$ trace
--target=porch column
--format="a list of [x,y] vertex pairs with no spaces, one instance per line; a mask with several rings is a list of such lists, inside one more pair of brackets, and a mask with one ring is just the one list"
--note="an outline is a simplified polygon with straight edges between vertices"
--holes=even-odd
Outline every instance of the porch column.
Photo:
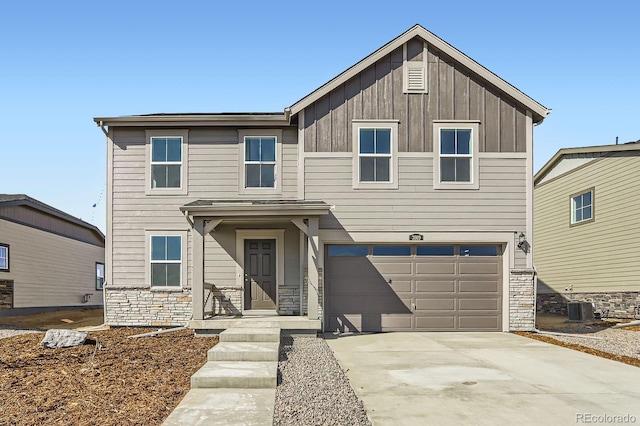
[[308,219],[308,259],[307,263],[308,271],[308,319],[319,319],[319,275],[318,270],[321,266],[321,254],[319,250],[319,246],[318,225],[319,221],[318,217],[313,217]]
[[203,285],[204,279],[204,220],[200,218],[196,218],[193,225],[192,248],[192,312],[193,320],[204,320],[204,289]]

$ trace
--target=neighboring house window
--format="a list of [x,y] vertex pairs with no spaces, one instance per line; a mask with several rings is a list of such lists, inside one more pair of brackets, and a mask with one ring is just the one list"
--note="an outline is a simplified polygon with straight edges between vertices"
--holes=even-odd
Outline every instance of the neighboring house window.
[[96,290],[102,290],[104,285],[105,277],[105,265],[102,263],[97,262],[96,265]]
[[592,221],[594,218],[594,188],[590,189],[590,190],[571,196],[571,224],[577,224]]
[[245,188],[275,188],[275,183],[277,138],[273,136],[268,136],[264,137],[258,136],[248,136],[244,138],[245,152]]
[[182,236],[170,236],[152,235],[150,241],[151,287],[177,287],[181,286],[182,280]]
[[353,184],[354,188],[398,188],[397,148],[397,137],[398,123],[394,121],[374,121],[362,122],[354,121],[354,145],[354,175]]
[[9,272],[9,245],[5,244],[0,244],[0,271]]
[[188,154],[187,143],[188,130],[146,130],[147,146],[146,195],[187,195],[187,180]]
[[151,137],[151,178],[152,188],[181,188],[182,149],[182,137]]
[[434,169],[435,173],[433,186],[437,189],[479,189],[478,176],[478,149],[477,142],[478,122],[434,122],[434,149],[437,155],[435,160]]

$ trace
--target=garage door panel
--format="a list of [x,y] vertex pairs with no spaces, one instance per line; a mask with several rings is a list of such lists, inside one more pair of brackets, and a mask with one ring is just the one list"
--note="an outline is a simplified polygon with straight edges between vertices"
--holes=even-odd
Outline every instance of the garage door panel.
[[500,317],[497,315],[494,316],[460,316],[459,318],[458,329],[461,331],[470,331],[491,330],[500,331]]
[[412,269],[411,264],[395,262],[393,263],[382,263],[373,261],[372,263],[379,272],[380,274],[385,275],[395,274],[396,275],[403,275],[412,276]]
[[390,286],[396,293],[411,293],[412,289],[412,282],[410,281],[399,281],[395,279],[392,279]]
[[399,330],[406,330],[411,329],[412,323],[412,314],[398,315],[393,315],[383,314],[381,317],[381,330],[392,330],[390,329]]
[[415,316],[415,328],[419,330],[424,330],[443,331],[454,330],[456,327],[456,317],[452,315],[450,316]]
[[429,293],[434,292],[451,293],[455,292],[455,281],[426,281],[416,280],[416,293]]
[[485,293],[492,293],[496,294],[500,293],[500,283],[497,281],[459,281],[459,285],[458,287],[460,293],[476,293],[480,292]]
[[456,300],[453,298],[436,298],[428,299],[424,298],[416,299],[416,311],[455,311],[456,307]]
[[488,311],[499,312],[500,309],[501,299],[495,298],[473,298],[469,299],[465,298],[466,299],[459,299],[458,308],[461,311]]
[[[479,275],[484,274],[497,276],[500,272],[498,263],[485,263],[469,262],[471,263],[461,261],[459,264],[459,273],[462,275],[472,274],[473,275]],[[496,261],[492,258],[493,262]]]
[[416,259],[416,274],[420,275],[425,274],[437,274],[448,275],[455,274],[455,263],[452,261],[449,263],[442,262],[438,263],[423,263],[420,259]]
[[411,312],[411,297],[403,299],[394,294],[394,296],[378,295],[371,295],[365,299],[360,295],[348,295],[333,299],[328,306],[329,313],[406,313]]

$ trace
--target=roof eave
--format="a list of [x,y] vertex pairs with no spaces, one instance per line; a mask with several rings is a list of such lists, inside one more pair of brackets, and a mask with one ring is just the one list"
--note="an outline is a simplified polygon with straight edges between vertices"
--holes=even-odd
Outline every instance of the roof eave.
[[310,216],[325,215],[329,213],[330,209],[330,205],[316,205],[312,206],[306,205],[292,205],[288,204],[280,205],[242,205],[224,204],[222,205],[188,206],[181,206],[180,210],[192,216],[240,217],[265,216],[275,217],[278,216]]
[[342,73],[300,100],[290,107],[291,114],[295,115],[305,108],[362,71],[380,59],[416,36],[423,38],[427,43],[442,51],[504,92],[515,100],[521,103],[534,113],[533,119],[534,123],[541,123],[551,110],[542,105],[460,51],[421,26],[416,25]]
[[608,145],[604,145],[581,147],[563,148],[557,151],[555,155],[534,175],[534,185],[548,173],[565,155],[576,154],[584,154],[602,152],[612,152],[635,151],[640,151],[640,144],[636,144],[630,143],[631,144]]
[[186,126],[217,126],[224,125],[235,126],[239,125],[254,126],[290,126],[290,117],[287,111],[280,115],[241,114],[217,115],[169,115],[147,116],[96,117],[93,119],[96,124],[102,126],[141,127],[153,125],[157,127]]

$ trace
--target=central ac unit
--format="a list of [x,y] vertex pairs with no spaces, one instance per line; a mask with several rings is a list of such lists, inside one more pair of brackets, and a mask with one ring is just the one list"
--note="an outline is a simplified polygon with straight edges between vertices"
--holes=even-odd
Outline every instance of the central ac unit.
[[593,307],[591,302],[578,301],[576,302],[568,302],[567,305],[568,316],[570,321],[588,321],[594,319],[593,311]]

